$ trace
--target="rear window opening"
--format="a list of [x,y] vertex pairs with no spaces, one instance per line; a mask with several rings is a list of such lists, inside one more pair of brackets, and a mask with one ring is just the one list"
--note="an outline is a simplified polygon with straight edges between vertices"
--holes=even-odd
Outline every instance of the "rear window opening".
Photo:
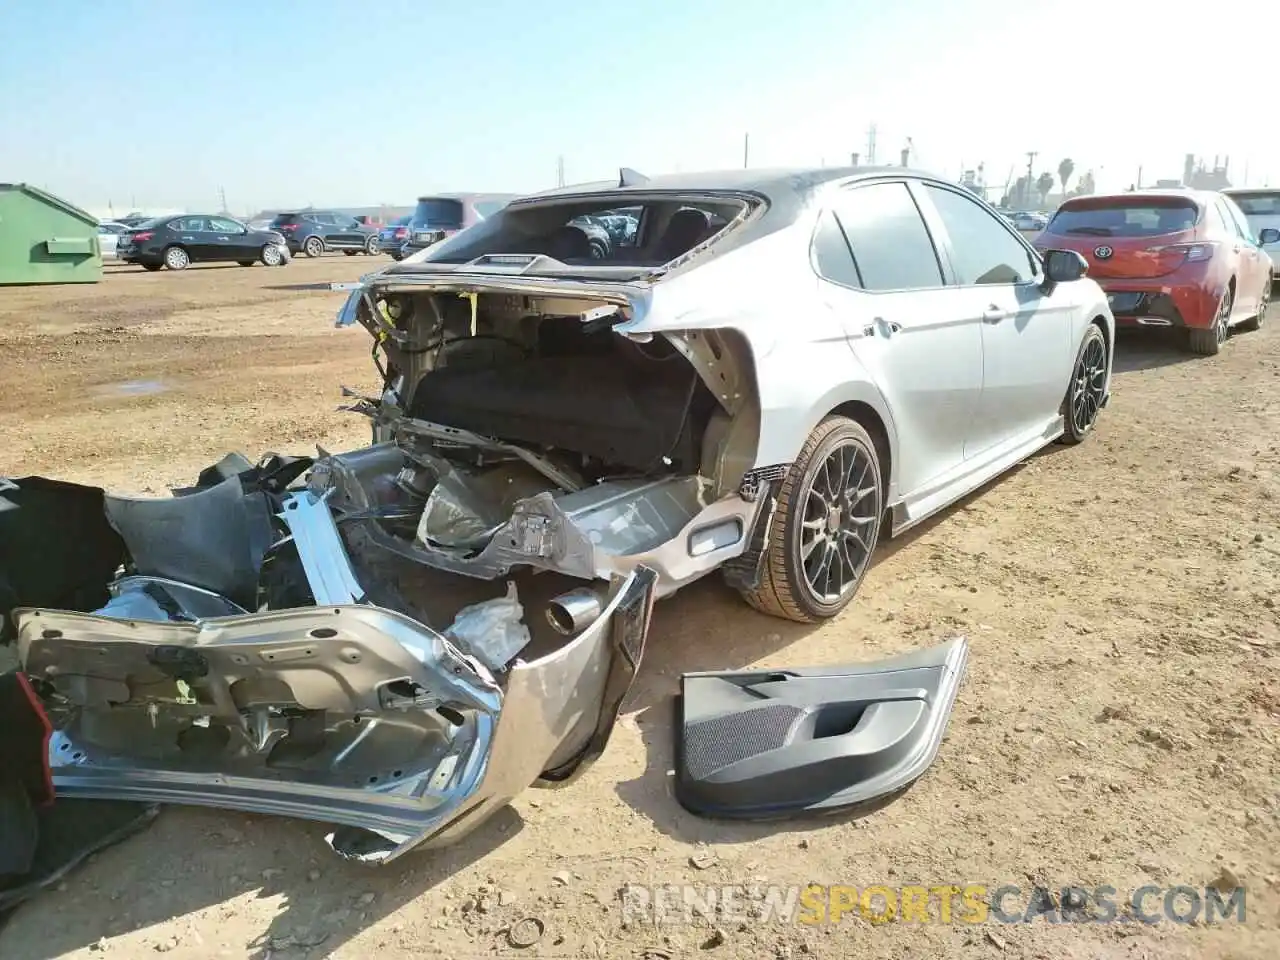
[[1107,237],[1140,237],[1161,235],[1186,231],[1194,228],[1199,218],[1199,208],[1191,198],[1172,197],[1168,198],[1119,198],[1068,205],[1061,207],[1045,229],[1047,234]]
[[446,264],[463,264],[485,255],[546,256],[566,264],[586,266],[655,266],[668,263],[721,232],[748,209],[748,200],[735,198],[715,199],[684,197],[647,198],[639,202],[632,197],[602,196],[587,200],[559,200],[511,204],[475,226],[431,248],[425,261]]
[[301,214],[295,213],[282,213],[273,218],[270,223],[271,228],[299,222],[301,218]]

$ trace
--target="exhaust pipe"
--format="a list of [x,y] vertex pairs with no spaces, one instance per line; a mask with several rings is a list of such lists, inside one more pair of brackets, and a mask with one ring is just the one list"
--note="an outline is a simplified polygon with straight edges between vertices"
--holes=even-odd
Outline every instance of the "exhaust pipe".
[[603,605],[600,595],[592,588],[578,588],[560,595],[549,602],[546,612],[547,621],[559,633],[566,636],[571,636],[591,626],[600,616],[603,611]]

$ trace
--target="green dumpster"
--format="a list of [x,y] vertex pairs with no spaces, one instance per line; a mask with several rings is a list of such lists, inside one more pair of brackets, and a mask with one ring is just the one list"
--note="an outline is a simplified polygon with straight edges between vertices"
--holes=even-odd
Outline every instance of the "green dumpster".
[[28,184],[0,183],[0,285],[56,283],[92,283],[100,280],[103,266],[97,231],[98,219],[64,200]]

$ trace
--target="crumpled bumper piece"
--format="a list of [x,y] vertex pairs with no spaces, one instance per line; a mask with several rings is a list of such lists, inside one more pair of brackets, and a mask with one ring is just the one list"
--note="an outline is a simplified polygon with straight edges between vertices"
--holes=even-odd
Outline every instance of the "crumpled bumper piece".
[[27,673],[53,689],[55,729],[49,748],[55,788],[61,796],[185,803],[312,819],[340,825],[336,835],[360,847],[362,859],[389,860],[430,839],[430,846],[448,843],[473,829],[540,777],[565,781],[600,754],[641,657],[654,597],[654,574],[643,568],[614,582],[604,614],[586,630],[545,656],[512,664],[501,688],[477,662],[465,657],[440,634],[396,612],[361,604],[292,609],[181,623],[123,619],[62,611],[21,610],[16,613],[19,656]]

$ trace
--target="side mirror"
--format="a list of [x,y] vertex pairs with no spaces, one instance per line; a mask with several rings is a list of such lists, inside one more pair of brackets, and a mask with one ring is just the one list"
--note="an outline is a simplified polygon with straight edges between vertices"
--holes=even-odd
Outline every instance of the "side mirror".
[[1259,233],[1258,241],[1260,245],[1268,245],[1280,242],[1280,229],[1272,228],[1263,228]]
[[1075,251],[1067,250],[1051,249],[1044,252],[1045,277],[1047,282],[1051,284],[1070,282],[1080,279],[1086,275],[1089,265],[1082,255]]

